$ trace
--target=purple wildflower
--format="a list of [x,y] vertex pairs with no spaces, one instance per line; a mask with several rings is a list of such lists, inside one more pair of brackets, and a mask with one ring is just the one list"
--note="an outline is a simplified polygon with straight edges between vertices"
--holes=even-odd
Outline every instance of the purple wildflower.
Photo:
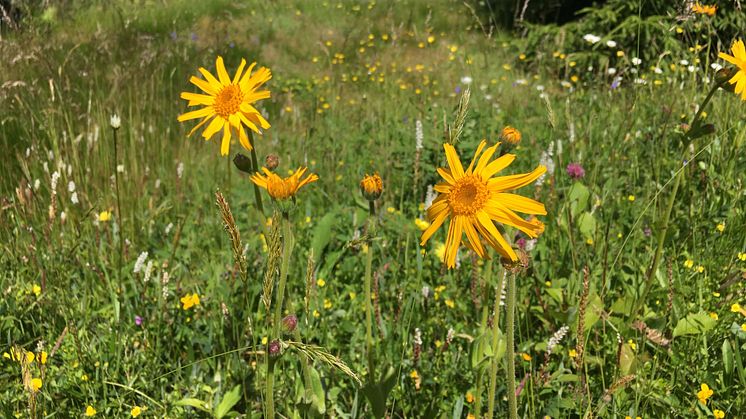
[[571,178],[576,180],[584,177],[585,176],[585,172],[583,167],[578,163],[569,163],[566,169],[567,173]]
[[141,316],[137,315],[135,317],[135,323],[137,326],[141,326],[143,322],[143,318]]

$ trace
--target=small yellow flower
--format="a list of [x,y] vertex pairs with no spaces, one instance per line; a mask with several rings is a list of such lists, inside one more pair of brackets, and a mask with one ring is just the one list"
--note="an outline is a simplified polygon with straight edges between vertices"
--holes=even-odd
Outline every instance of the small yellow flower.
[[454,308],[455,306],[455,305],[454,301],[450,299],[446,299],[444,302],[446,306],[450,308]]
[[532,358],[529,354],[525,353],[521,353],[521,356],[524,361],[528,361],[527,362],[532,360]]
[[739,252],[737,256],[740,261],[746,261],[746,253],[744,252]]
[[320,288],[324,287],[326,283],[324,279],[322,278],[318,278],[316,282],[317,286]]
[[101,222],[107,222],[111,220],[111,212],[107,211],[101,211],[98,216],[98,220]]
[[330,300],[329,299],[325,299],[323,305],[324,308],[326,309],[330,309],[332,308],[332,304]]
[[419,378],[419,375],[417,371],[416,370],[412,370],[409,375],[411,377],[409,378],[415,379]]
[[200,304],[200,301],[199,296],[196,292],[192,294],[187,294],[183,297],[180,300],[183,305],[183,310],[187,310],[192,307]]
[[717,231],[721,233],[724,232],[725,228],[725,224],[723,223],[718,223],[716,227]]
[[476,419],[475,415],[471,413],[467,414],[467,419]]
[[85,415],[86,417],[90,417],[95,416],[97,412],[95,408],[93,406],[89,405],[88,405],[85,410]]
[[467,403],[473,403],[474,401],[474,397],[472,393],[471,392],[467,392],[465,396],[465,399]]
[[570,79],[573,83],[577,83],[579,81],[579,77],[576,75],[574,75],[570,77]]
[[693,260],[689,259],[687,259],[684,263],[684,267],[689,269],[693,268],[694,264]]
[[623,52],[625,51],[619,50],[616,52],[616,56],[619,57],[624,57],[625,53]]
[[631,202],[635,201],[635,196],[633,195],[629,195],[627,199]]
[[725,413],[721,410],[717,409],[713,409],[713,414],[716,419],[721,419],[725,418]]
[[35,355],[31,352],[26,352],[25,355],[25,359],[27,364],[32,364],[35,359]]
[[577,353],[575,349],[569,349],[568,354],[569,357],[571,358],[575,358],[577,357]]
[[524,60],[526,59],[526,55],[523,53],[521,53],[518,58],[520,59],[518,60]]
[[39,355],[39,362],[43,365],[45,365],[47,361],[48,355],[49,354],[45,351],[42,351]]
[[701,390],[697,393],[697,397],[699,401],[702,405],[707,403],[707,399],[713,395],[714,394],[713,390],[711,390],[707,384],[703,383],[701,385]]
[[349,296],[350,300],[355,300],[356,298],[356,293],[354,292],[349,292]]
[[320,312],[319,312],[316,310],[314,310],[313,313],[313,317],[318,318],[320,317]]
[[633,351],[636,351],[637,347],[636,343],[631,339],[629,341],[628,339],[628,344]]
[[741,330],[745,332],[746,332],[746,323],[745,323],[741,325]]
[[698,2],[690,6],[693,13],[700,14],[705,14],[709,16],[711,16],[715,15],[717,9],[717,5],[702,5]]
[[32,291],[35,295],[37,298],[41,293],[41,287],[39,286],[40,285],[34,284],[32,288]]
[[429,37],[428,35],[427,42],[430,44],[434,43],[436,39],[435,36],[431,35]]
[[588,238],[586,241],[586,244],[591,245],[593,245],[594,242],[592,238]]
[[715,312],[711,312],[709,313],[709,317],[710,317],[715,320],[718,320],[719,317],[717,313]]
[[89,378],[86,373],[81,376],[81,380],[85,382],[87,382]]
[[3,354],[3,358],[6,359],[11,359],[11,355],[9,353],[5,352]]
[[702,273],[706,270],[705,269],[702,265],[698,265],[696,269],[698,273]]
[[419,230],[423,231],[427,229],[430,225],[430,223],[425,220],[423,220],[419,218],[415,218],[414,221],[415,224]]
[[443,344],[441,340],[436,340],[435,342],[435,346],[436,348],[440,348],[442,345]]
[[37,392],[41,389],[42,385],[42,381],[41,378],[32,378],[31,381],[31,389],[33,392]]
[[130,415],[131,413],[131,417],[138,417],[142,413],[142,409],[138,406],[134,406],[131,410]]
[[266,345],[268,341],[268,339],[265,335],[263,338],[262,336],[261,343],[262,345]]

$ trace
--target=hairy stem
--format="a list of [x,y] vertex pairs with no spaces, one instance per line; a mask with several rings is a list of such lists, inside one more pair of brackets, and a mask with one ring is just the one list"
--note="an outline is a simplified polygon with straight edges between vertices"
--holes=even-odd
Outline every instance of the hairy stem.
[[487,418],[492,419],[494,412],[496,387],[497,383],[497,372],[499,361],[497,348],[499,343],[499,327],[501,291],[505,279],[505,275],[502,275],[495,290],[494,311],[492,334],[492,348],[494,356],[491,366],[490,382],[488,404],[488,413]]
[[508,396],[509,414],[509,419],[517,419],[517,404],[515,380],[515,369],[514,336],[515,321],[516,287],[515,274],[511,273],[508,276],[506,319],[506,379]]
[[372,272],[372,265],[373,253],[372,238],[375,232],[375,208],[374,201],[369,201],[368,235],[368,239],[366,244],[367,250],[366,254],[364,286],[365,286],[365,309],[366,331],[366,351],[368,366],[368,374],[371,381],[375,380],[374,369],[374,358],[373,347],[372,324],[371,282]]

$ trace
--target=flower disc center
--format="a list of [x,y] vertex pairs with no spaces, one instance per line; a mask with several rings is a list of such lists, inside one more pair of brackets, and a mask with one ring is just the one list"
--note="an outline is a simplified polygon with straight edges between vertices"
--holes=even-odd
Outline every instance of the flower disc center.
[[217,114],[227,120],[230,115],[237,114],[240,110],[240,106],[243,101],[243,93],[238,85],[229,85],[224,87],[220,90],[215,98],[214,109]]
[[455,185],[452,188],[448,199],[450,208],[455,215],[473,215],[484,207],[489,197],[489,191],[485,182],[474,175],[463,177],[457,180]]

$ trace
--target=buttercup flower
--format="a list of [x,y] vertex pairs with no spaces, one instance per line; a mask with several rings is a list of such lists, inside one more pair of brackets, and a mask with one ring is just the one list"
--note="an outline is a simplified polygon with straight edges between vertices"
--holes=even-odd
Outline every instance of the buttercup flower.
[[200,299],[198,294],[196,293],[192,293],[194,294],[187,294],[183,297],[180,300],[183,305],[183,310],[187,310],[192,307],[200,304]]
[[487,142],[483,140],[479,145],[471,163],[465,171],[454,147],[449,144],[443,144],[449,168],[438,168],[438,172],[445,181],[436,185],[435,191],[440,193],[426,212],[431,225],[421,235],[421,246],[442,226],[446,219],[450,219],[448,228],[444,258],[448,267],[453,268],[456,264],[457,252],[465,232],[470,247],[482,258],[487,255],[482,244],[482,239],[504,257],[516,262],[519,258],[495,226],[495,222],[515,227],[531,238],[537,237],[544,224],[538,221],[528,222],[514,212],[545,215],[546,211],[543,204],[528,198],[506,192],[531,184],[546,171],[546,167],[539,165],[532,173],[497,177],[492,176],[507,167],[516,157],[512,154],[506,154],[493,161],[490,161],[500,143],[484,150]]
[[30,388],[33,392],[37,392],[41,389],[42,385],[42,381],[41,378],[32,378],[30,382]]
[[91,417],[95,416],[97,412],[93,406],[89,405],[88,405],[85,410],[85,416],[87,417]]
[[257,185],[267,190],[270,196],[276,200],[285,200],[294,197],[300,188],[318,180],[317,174],[310,174],[301,180],[307,169],[306,167],[298,168],[293,174],[286,178],[282,178],[268,169],[263,167],[264,175],[257,173],[251,176],[251,180]]
[[712,396],[714,392],[710,389],[708,385],[702,382],[701,386],[701,390],[697,393],[697,397],[700,403],[705,404],[707,403],[707,399]]
[[142,408],[141,408],[138,406],[134,406],[131,410],[130,415],[131,413],[131,417],[139,417],[142,412]]
[[735,65],[738,69],[728,82],[735,85],[734,93],[741,95],[742,100],[746,101],[746,47],[742,39],[738,39],[731,47],[732,56],[722,52],[718,53],[719,58],[723,59],[728,62]]
[[232,135],[237,134],[241,145],[249,151],[253,148],[244,129],[246,127],[261,135],[260,129],[270,129],[270,124],[253,105],[257,101],[269,98],[271,93],[267,90],[257,90],[272,77],[270,70],[264,67],[259,68],[252,76],[252,70],[257,63],[252,63],[245,72],[243,70],[246,64],[246,60],[242,60],[233,78],[230,78],[225,68],[222,57],[218,56],[216,60],[217,79],[205,68],[198,68],[205,79],[192,76],[189,81],[200,88],[205,94],[186,92],[181,92],[181,98],[189,101],[187,106],[204,106],[203,108],[185,113],[177,117],[180,122],[195,119],[203,119],[187,134],[190,136],[201,127],[207,125],[202,135],[207,141],[222,129],[223,133],[221,148],[221,155],[228,155]]

